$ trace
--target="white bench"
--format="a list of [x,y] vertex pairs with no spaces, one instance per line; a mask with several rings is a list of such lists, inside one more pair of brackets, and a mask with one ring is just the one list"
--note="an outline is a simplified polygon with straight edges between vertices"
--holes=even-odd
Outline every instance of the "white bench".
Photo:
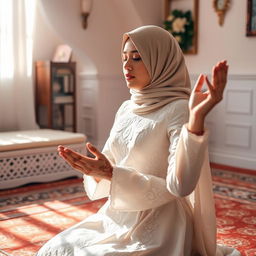
[[57,145],[65,145],[85,155],[86,151],[85,149],[86,137],[84,134],[74,133],[63,131],[44,129],[34,130],[10,132],[0,132],[0,189],[12,188],[29,183],[38,182],[47,182],[61,179],[73,176],[81,177],[82,175],[78,171],[74,171],[58,154],[57,149]]

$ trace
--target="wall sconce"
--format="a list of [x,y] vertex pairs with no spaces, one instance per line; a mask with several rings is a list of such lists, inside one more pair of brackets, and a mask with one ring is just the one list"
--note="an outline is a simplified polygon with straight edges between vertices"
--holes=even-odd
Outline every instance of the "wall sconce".
[[81,9],[82,25],[83,29],[86,29],[87,27],[87,20],[91,10],[92,4],[92,0],[80,0],[81,4]]
[[224,22],[224,19],[226,12],[229,8],[230,4],[230,0],[213,0],[213,5],[214,9],[218,16],[219,20],[219,25],[222,26]]

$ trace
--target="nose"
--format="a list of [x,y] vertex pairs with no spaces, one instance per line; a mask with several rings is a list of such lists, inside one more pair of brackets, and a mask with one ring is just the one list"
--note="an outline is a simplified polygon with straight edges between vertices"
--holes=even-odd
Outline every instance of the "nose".
[[123,68],[126,70],[132,70],[132,65],[130,61],[129,60],[129,59],[123,63]]

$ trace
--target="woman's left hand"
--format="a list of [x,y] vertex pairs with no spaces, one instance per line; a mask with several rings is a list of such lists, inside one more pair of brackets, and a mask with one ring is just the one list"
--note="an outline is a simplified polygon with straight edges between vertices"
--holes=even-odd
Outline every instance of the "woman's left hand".
[[79,171],[84,174],[95,177],[97,179],[95,180],[102,179],[106,179],[111,180],[112,176],[113,168],[111,164],[104,154],[103,154],[97,149],[89,143],[86,144],[86,145],[88,149],[95,157],[95,158],[88,157],[78,153],[68,148],[63,146],[59,146],[58,149],[59,155],[70,165],[75,169]]
[[[214,106],[218,104],[222,100],[225,87],[227,82],[227,78],[228,68],[227,61],[222,61],[213,67],[212,76],[212,81],[210,82],[207,77],[201,74],[198,79],[196,84],[192,91],[189,102],[189,106],[190,116],[188,125],[188,129],[193,132],[198,133],[202,132],[204,128],[204,119]],[[205,80],[207,85],[208,90],[202,91],[203,86]]]

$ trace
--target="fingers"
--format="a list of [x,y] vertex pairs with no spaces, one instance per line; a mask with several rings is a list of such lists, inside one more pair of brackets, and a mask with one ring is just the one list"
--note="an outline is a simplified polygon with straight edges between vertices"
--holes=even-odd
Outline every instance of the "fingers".
[[84,174],[88,174],[90,172],[84,169],[84,168],[79,165],[75,163],[74,163],[69,165],[72,165],[70,166]]
[[206,79],[206,83],[208,88],[211,95],[213,94],[213,86],[210,82],[207,76],[205,77]]
[[205,76],[203,74],[199,74],[201,75],[199,76],[197,81],[193,89],[194,92],[198,92],[201,91],[202,88],[204,83]]
[[227,61],[225,60],[218,63],[213,67],[212,74],[213,79],[212,80],[213,87],[219,86],[219,85],[224,87],[226,85],[227,79],[228,68]]
[[[59,155],[73,168],[85,174],[89,174],[92,170],[93,169],[82,161],[83,160],[83,156],[75,152],[73,152],[70,150],[67,152],[65,152],[66,148],[65,147],[61,148],[58,147],[58,150],[61,149],[63,150],[61,152],[61,150],[59,151]],[[74,153],[76,154],[71,154]]]
[[224,61],[220,63],[220,65],[221,73],[220,71],[221,76],[220,80],[224,85],[225,86],[227,81],[227,77],[228,69],[227,61]]
[[215,104],[221,101],[223,97],[223,93],[227,82],[227,76],[228,68],[227,61],[225,60],[220,62],[213,67],[212,76],[213,76],[212,80],[212,84],[210,83],[208,78],[206,76],[206,81],[208,88],[210,92],[211,98],[214,104]]
[[84,168],[88,168],[88,166],[90,166],[94,163],[94,159],[87,157],[76,152],[67,148],[66,147],[63,153],[65,157],[65,161],[66,160],[72,163],[76,163],[80,165],[86,167]]
[[217,65],[213,67],[212,74],[212,84],[214,88],[217,84],[219,84],[218,68],[218,65]]
[[90,143],[88,143],[90,142],[86,143],[86,146],[89,151],[94,155],[95,155],[97,159],[103,158],[104,155],[95,147]]
[[59,145],[57,149],[59,151],[63,151],[65,147],[61,145]]
[[[60,145],[58,148],[59,155],[66,161],[74,168],[78,169],[77,166],[78,166],[84,170],[92,171],[93,168],[95,168],[97,159],[91,158],[74,151],[66,147]],[[94,149],[97,153],[93,155],[99,155],[99,153],[94,147]]]
[[58,146],[58,149],[59,155],[67,161],[71,164],[71,163],[80,161],[84,156],[66,147],[62,146]]
[[[87,143],[86,146],[90,152],[96,156],[96,158],[91,158],[78,153],[68,148],[61,145],[58,148],[59,155],[71,166],[84,174],[94,176],[94,175],[107,177],[108,178],[112,175],[110,172],[112,168],[112,167],[106,157],[99,151],[93,146],[89,143]],[[107,171],[110,170],[109,172]]]
[[220,84],[221,85],[225,85],[226,81],[226,76],[224,68],[224,64],[225,66],[224,62],[220,62],[217,68],[217,71],[218,81]]

